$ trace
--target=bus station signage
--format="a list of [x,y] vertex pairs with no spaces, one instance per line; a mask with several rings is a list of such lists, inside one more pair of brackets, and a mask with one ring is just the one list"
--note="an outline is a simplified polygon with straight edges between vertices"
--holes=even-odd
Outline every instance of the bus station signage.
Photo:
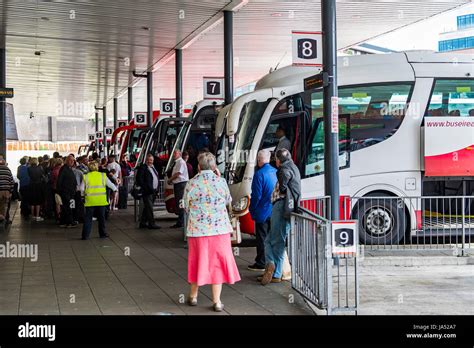
[[160,99],[160,115],[165,116],[176,116],[176,99]]
[[345,221],[335,221],[331,223],[332,237],[332,252],[333,256],[353,257],[357,256],[358,240],[358,228],[356,220],[347,220]]
[[203,80],[203,89],[204,99],[214,99],[223,100],[224,98],[224,77],[204,77]]
[[292,31],[292,57],[293,65],[302,66],[308,66],[321,67],[323,66],[322,33],[320,32],[296,31]]
[[0,88],[0,97],[7,98],[13,98],[14,96],[14,89],[12,88]]
[[134,121],[135,125],[140,126],[147,126],[147,113],[145,112],[135,112],[134,115]]

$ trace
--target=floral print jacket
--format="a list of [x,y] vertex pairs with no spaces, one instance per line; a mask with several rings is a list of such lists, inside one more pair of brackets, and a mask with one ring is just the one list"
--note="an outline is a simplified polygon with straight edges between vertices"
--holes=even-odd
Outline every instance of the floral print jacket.
[[230,204],[232,199],[226,181],[216,175],[210,170],[203,170],[188,182],[185,188],[183,199],[183,204],[188,216],[186,230],[187,237],[201,237],[218,235],[231,233],[233,229],[231,224],[226,206]]

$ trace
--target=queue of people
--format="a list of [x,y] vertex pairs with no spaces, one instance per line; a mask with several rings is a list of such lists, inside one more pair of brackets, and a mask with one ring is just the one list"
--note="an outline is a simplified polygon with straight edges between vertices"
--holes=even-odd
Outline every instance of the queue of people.
[[[59,226],[65,228],[76,228],[80,223],[84,223],[83,239],[87,239],[90,233],[88,224],[90,207],[100,206],[105,208],[93,209],[93,217],[99,219],[99,233],[102,237],[106,235],[102,224],[103,220],[110,212],[118,209],[118,196],[117,192],[122,183],[124,175],[129,176],[131,167],[126,160],[119,164],[115,160],[114,155],[100,160],[96,154],[92,156],[82,156],[77,158],[72,154],[62,158],[56,151],[50,159],[48,155],[37,157],[23,157],[17,170],[17,176],[19,183],[19,195],[21,200],[20,211],[23,218],[36,222],[40,222],[46,219],[55,219]],[[105,205],[102,198],[97,206],[90,195],[97,195],[97,192],[93,192],[85,181],[92,170],[104,174]],[[99,186],[94,184],[92,190]]]

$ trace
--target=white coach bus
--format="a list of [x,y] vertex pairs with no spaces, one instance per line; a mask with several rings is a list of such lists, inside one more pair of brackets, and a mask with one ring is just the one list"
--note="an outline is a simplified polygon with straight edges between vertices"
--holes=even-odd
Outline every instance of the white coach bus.
[[[471,55],[440,54],[426,51],[414,51],[393,54],[340,57],[338,63],[339,123],[339,153],[341,202],[348,202],[353,197],[412,197],[461,195],[460,187],[472,192],[470,179],[474,179],[474,123],[467,118],[474,115],[474,61]],[[289,66],[272,72],[258,81],[255,91],[241,96],[234,101],[227,116],[225,135],[231,152],[230,156],[225,156],[227,176],[234,203],[233,210],[240,220],[242,232],[253,233],[253,223],[248,212],[257,151],[263,148],[273,150],[278,142],[275,133],[277,127],[283,127],[292,144],[290,151],[302,177],[302,206],[312,208],[315,199],[324,195],[324,163],[323,96],[322,89],[304,91],[303,80],[320,72],[314,68]],[[397,244],[406,234],[416,233],[424,207],[398,207],[396,199],[374,200],[357,205],[341,204],[341,218],[358,218],[361,223],[360,240],[368,244],[377,244],[383,240]]]

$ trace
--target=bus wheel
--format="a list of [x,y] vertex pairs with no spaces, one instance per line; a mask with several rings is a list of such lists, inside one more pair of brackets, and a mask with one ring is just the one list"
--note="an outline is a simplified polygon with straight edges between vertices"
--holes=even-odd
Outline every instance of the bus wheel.
[[361,243],[369,245],[396,245],[403,239],[406,227],[406,222],[404,210],[404,204],[397,204],[398,200],[393,198],[381,199],[376,198],[372,199],[368,196],[360,199],[354,208],[353,215],[359,222],[359,237]]

